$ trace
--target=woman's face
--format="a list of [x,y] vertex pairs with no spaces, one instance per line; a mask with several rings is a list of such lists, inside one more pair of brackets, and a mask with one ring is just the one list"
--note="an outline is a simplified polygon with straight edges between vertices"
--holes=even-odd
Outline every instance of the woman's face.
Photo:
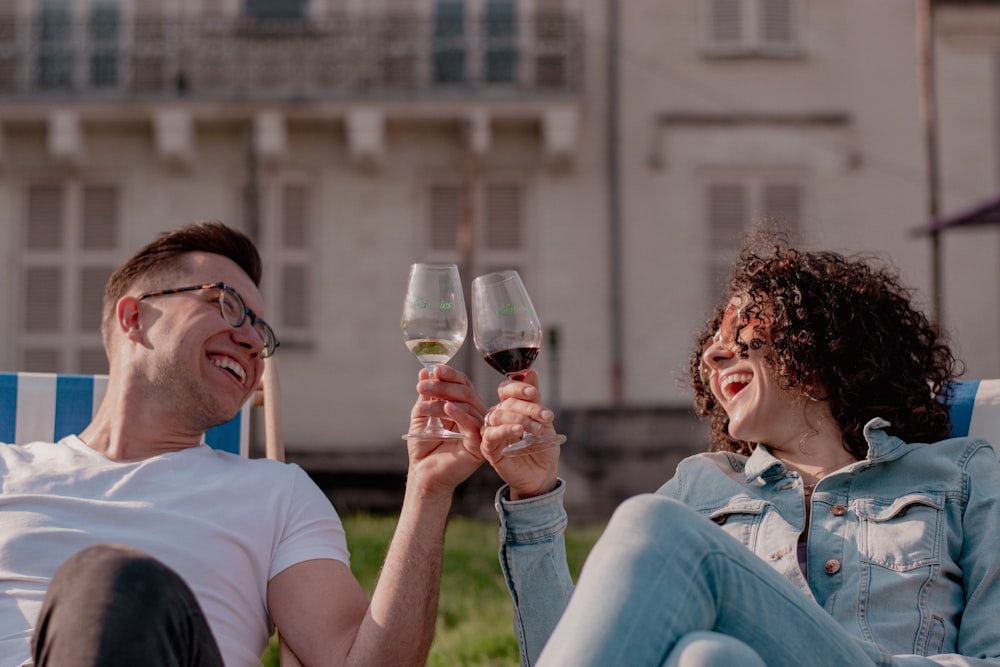
[[[731,299],[724,313],[718,332],[705,345],[701,357],[703,379],[729,418],[728,429],[730,436],[738,440],[765,444],[775,450],[800,442],[802,434],[808,429],[805,412],[806,397],[802,393],[784,388],[779,382],[773,366],[766,358],[770,347],[768,341],[770,323],[765,315],[749,316],[742,307],[748,302],[745,297],[736,296]],[[749,344],[755,338],[765,341],[763,345],[754,346]],[[740,355],[745,346],[740,343],[748,345],[745,356]]]

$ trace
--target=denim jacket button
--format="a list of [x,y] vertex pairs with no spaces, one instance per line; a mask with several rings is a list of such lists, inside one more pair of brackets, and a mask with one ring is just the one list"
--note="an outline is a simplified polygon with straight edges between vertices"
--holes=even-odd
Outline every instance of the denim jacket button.
[[838,573],[841,567],[841,564],[839,560],[835,559],[829,559],[825,564],[824,568],[826,573],[832,575]]
[[846,506],[839,504],[833,505],[830,509],[831,514],[835,516],[843,516],[846,514],[847,510]]

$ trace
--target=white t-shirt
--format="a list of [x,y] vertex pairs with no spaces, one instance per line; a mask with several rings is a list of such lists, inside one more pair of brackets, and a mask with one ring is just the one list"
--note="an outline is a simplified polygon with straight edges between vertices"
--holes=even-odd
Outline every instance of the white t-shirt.
[[176,571],[193,590],[208,619],[228,667],[258,667],[271,630],[266,604],[267,581],[291,565],[311,559],[334,559],[350,564],[342,523],[326,496],[298,466],[266,460],[243,458],[204,446],[172,452],[135,463],[117,463],[92,449],[73,435],[54,444],[41,442],[20,446],[0,444],[0,667],[17,666],[30,659],[30,638],[48,585],[56,569],[77,551],[99,543],[121,543],[146,551]]

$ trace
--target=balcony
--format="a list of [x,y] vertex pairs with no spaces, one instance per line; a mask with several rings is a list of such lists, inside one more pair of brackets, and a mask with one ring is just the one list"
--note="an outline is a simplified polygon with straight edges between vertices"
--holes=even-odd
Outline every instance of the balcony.
[[581,28],[576,18],[561,12],[535,15],[529,20],[463,22],[451,25],[416,14],[346,15],[315,19],[268,19],[203,17],[196,20],[179,20],[150,15],[123,16],[114,12],[94,14],[86,21],[73,21],[66,15],[43,15],[32,21],[0,14],[0,100],[15,101],[216,99],[220,100],[387,100],[395,98],[525,99],[574,98],[582,86]]

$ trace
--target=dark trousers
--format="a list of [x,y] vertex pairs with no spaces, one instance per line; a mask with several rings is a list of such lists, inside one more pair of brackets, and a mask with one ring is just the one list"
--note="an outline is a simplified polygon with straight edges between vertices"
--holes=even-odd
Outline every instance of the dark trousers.
[[113,545],[99,545],[81,551],[66,561],[57,571],[48,589],[33,637],[33,655],[36,667],[224,667],[220,652],[205,617],[192,591],[176,573],[149,555],[131,548]]

